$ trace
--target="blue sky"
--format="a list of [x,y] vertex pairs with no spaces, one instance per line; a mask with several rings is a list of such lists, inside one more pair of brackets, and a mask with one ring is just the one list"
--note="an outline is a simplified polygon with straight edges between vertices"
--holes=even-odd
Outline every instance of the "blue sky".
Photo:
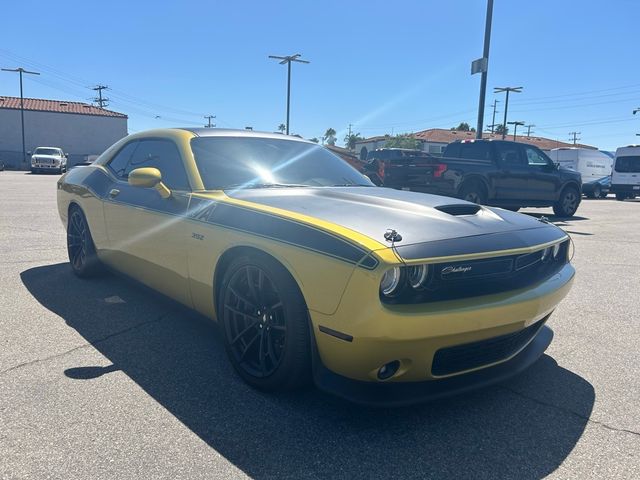
[[[291,131],[307,137],[320,137],[329,126],[337,130],[341,141],[349,123],[364,136],[415,131],[437,127],[449,128],[463,121],[476,124],[480,75],[470,76],[470,61],[481,56],[486,0],[430,1],[247,1],[243,2],[211,1],[156,2],[137,0],[37,2],[26,0],[4,4],[0,43],[0,67],[22,66],[42,72],[40,77],[25,78],[25,96],[85,101],[95,93],[85,87],[100,83],[111,86],[109,108],[128,114],[130,132],[163,126],[204,125],[206,113],[217,115],[217,126],[273,131],[285,120],[286,69],[266,56],[300,53],[312,63],[293,65]],[[493,86],[524,86],[523,93],[511,96],[508,121],[521,120],[537,126],[532,129],[537,135],[567,141],[570,131],[579,131],[582,142],[608,149],[639,141],[640,115],[631,115],[640,104],[639,28],[640,2],[633,0],[539,0],[535,1],[495,0],[489,69],[486,124],[490,123],[492,99],[504,100],[504,94],[493,97]],[[18,95],[18,76],[4,72],[0,73],[0,95]],[[498,118],[501,122],[503,102],[498,104]]]

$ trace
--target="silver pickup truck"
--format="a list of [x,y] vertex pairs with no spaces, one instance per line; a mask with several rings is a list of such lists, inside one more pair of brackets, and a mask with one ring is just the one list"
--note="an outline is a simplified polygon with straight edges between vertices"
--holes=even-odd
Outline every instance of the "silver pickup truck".
[[53,171],[59,173],[64,173],[67,169],[67,156],[60,147],[37,147],[31,156],[31,172],[36,173],[49,172]]

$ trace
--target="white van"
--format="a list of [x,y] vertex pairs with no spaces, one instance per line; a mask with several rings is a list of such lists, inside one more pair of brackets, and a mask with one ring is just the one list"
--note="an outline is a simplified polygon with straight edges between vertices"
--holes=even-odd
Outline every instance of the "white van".
[[609,190],[613,159],[608,155],[598,150],[593,149],[569,147],[552,149],[549,153],[550,158],[562,167],[579,172],[582,177],[582,192],[590,198],[606,197]]
[[634,198],[640,194],[640,145],[630,145],[625,147],[621,147],[616,150],[611,184],[611,191],[616,194],[616,199],[621,200],[628,198]]

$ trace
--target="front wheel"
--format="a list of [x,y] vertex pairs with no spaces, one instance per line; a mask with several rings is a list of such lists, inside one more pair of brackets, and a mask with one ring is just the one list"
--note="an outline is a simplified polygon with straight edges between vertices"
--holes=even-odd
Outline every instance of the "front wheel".
[[295,389],[308,383],[310,376],[311,355],[308,312],[304,299],[296,283],[286,269],[274,260],[264,255],[255,254],[236,258],[224,273],[218,305],[218,315],[224,334],[225,349],[234,368],[249,385],[264,391],[279,391]]
[[620,201],[624,201],[627,197],[625,194],[621,193],[617,193],[615,194],[616,200]]
[[601,198],[602,192],[600,185],[595,185],[593,189],[592,196],[592,198]]
[[574,215],[580,203],[579,192],[575,187],[568,186],[563,190],[557,203],[553,207],[554,215],[561,217],[570,217]]

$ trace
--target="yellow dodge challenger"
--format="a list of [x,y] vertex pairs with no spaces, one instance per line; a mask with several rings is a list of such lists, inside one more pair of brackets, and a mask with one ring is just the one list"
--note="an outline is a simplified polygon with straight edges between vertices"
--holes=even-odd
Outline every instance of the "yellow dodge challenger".
[[105,266],[118,271],[211,318],[220,325],[229,359],[240,376],[253,387],[269,391],[292,389],[312,381],[324,390],[356,402],[378,405],[399,405],[459,393],[505,379],[534,363],[549,345],[553,332],[544,324],[571,287],[575,271],[570,263],[570,240],[564,231],[539,219],[496,208],[489,208],[456,199],[377,187],[341,159],[314,143],[278,134],[212,129],[163,129],[132,134],[112,146],[91,165],[72,169],[57,182],[58,211],[65,227],[71,268],[80,278],[95,275]]

